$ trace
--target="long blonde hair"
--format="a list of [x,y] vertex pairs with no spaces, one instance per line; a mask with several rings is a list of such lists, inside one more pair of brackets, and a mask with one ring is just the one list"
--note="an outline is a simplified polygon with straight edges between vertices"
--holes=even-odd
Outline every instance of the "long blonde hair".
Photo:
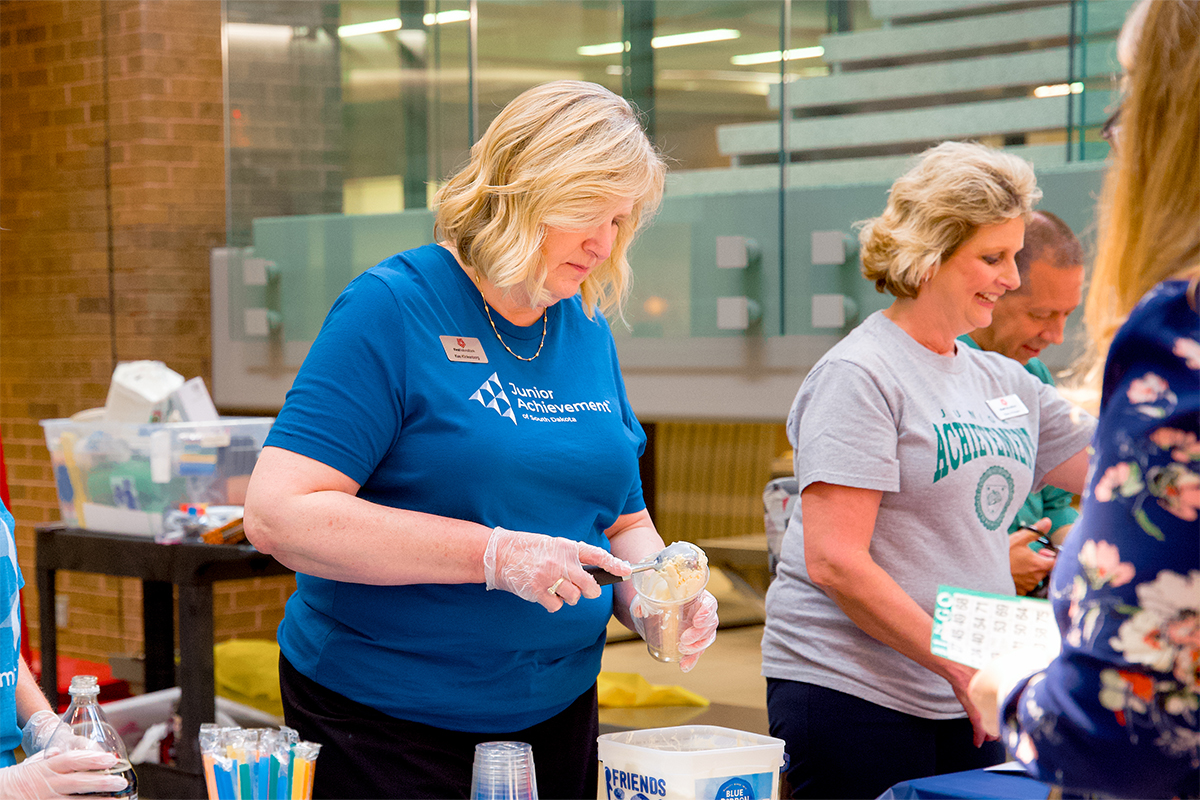
[[625,255],[638,229],[653,215],[662,198],[666,168],[664,159],[647,138],[631,104],[598,84],[563,80],[532,87],[510,101],[471,150],[471,161],[435,195],[437,237],[453,242],[461,261],[505,292],[520,286],[534,307],[545,300],[546,269],[541,252],[547,226],[577,230],[598,223],[597,216],[617,202],[633,201],[632,213],[620,224],[609,259],[595,267],[580,287],[585,312],[620,310],[630,288],[630,269]]
[[1107,350],[1120,326],[1145,293],[1165,278],[1200,276],[1200,4],[1195,0],[1143,0],[1130,13],[1118,41],[1118,52],[1126,71],[1112,164],[1106,176],[1099,208],[1100,239],[1085,310],[1089,347],[1078,370],[1087,389],[1099,392]]

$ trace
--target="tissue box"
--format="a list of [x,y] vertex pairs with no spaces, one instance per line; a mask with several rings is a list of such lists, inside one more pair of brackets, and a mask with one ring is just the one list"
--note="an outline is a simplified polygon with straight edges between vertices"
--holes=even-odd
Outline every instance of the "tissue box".
[[154,537],[162,532],[163,513],[182,504],[243,505],[246,485],[262,445],[275,419],[271,417],[230,417],[208,422],[142,424],[54,419],[42,421],[55,476],[63,523],[73,527]]
[[170,395],[185,384],[183,376],[170,369],[162,362],[146,360],[127,362],[120,362],[114,371],[105,404],[105,418],[111,421],[135,423],[163,421],[166,417],[170,406]]

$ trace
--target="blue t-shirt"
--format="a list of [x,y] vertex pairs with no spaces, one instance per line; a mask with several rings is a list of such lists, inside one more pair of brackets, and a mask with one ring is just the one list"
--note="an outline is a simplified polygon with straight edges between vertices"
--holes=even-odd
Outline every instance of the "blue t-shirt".
[[0,599],[6,602],[7,613],[0,625],[0,638],[3,642],[0,646],[0,768],[15,763],[13,750],[21,744],[22,732],[17,720],[15,693],[20,655],[20,591],[24,584],[17,559],[14,518],[0,501],[0,535],[2,539],[3,555],[0,559]]
[[[520,361],[505,350],[489,322],[478,289],[448,251],[434,244],[391,257],[354,280],[336,300],[286,399],[266,442],[332,466],[361,485],[358,496],[374,503],[578,540],[609,549],[604,532],[620,515],[645,509],[638,468],[646,437],[628,403],[611,332],[602,315],[588,320],[578,295],[548,308],[544,347],[536,360]],[[608,586],[601,597],[553,613],[504,591],[486,591],[484,584],[371,586],[300,575],[278,634],[282,652],[301,673],[333,691],[396,717],[448,729],[486,733],[518,730],[553,717],[591,687],[598,673],[613,596]],[[542,340],[542,324],[515,326],[493,311],[491,317],[506,345],[524,357],[532,357]],[[403,552],[385,552],[379,558],[404,558]]]

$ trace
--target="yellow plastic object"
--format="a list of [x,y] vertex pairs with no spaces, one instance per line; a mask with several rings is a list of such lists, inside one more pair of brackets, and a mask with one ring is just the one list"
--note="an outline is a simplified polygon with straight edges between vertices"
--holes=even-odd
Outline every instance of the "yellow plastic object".
[[283,710],[278,675],[279,647],[275,641],[255,639],[233,639],[214,645],[214,679],[216,694],[279,717],[283,717]]
[[696,693],[677,685],[660,685],[650,684],[642,675],[635,673],[601,672],[597,679],[598,705],[603,708],[621,708],[655,706],[684,706],[707,707],[710,703],[707,699]]

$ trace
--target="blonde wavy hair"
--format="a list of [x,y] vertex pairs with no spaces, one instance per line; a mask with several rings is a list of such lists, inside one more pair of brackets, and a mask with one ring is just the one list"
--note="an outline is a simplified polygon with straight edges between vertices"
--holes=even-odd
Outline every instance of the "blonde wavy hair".
[[615,307],[619,315],[630,288],[630,269],[625,255],[637,231],[651,218],[662,200],[666,169],[665,160],[644,133],[635,109],[625,100],[598,84],[566,80],[543,84],[523,92],[502,110],[471,150],[470,162],[435,195],[435,235],[454,244],[461,262],[505,292],[521,286],[534,306],[545,302],[547,269],[541,251],[547,227],[578,229],[597,224],[601,215],[615,204],[633,200],[632,213],[620,223],[610,257],[592,270],[581,286],[582,301],[589,318],[598,307],[603,314]]
[[1172,277],[1195,278],[1200,275],[1200,4],[1193,0],[1143,0],[1130,13],[1118,39],[1118,56],[1126,71],[1111,164],[1106,176],[1098,211],[1100,237],[1084,315],[1090,346],[1076,370],[1087,389],[1099,393],[1107,352],[1118,329],[1141,297],[1158,283]]
[[1013,155],[977,143],[945,142],[922,152],[916,165],[895,181],[889,192],[887,205],[881,216],[858,222],[863,275],[882,293],[886,291],[897,297],[914,298],[922,283],[934,274],[944,261],[981,226],[999,224],[1016,217],[1027,218],[1041,196],[1031,164]]

